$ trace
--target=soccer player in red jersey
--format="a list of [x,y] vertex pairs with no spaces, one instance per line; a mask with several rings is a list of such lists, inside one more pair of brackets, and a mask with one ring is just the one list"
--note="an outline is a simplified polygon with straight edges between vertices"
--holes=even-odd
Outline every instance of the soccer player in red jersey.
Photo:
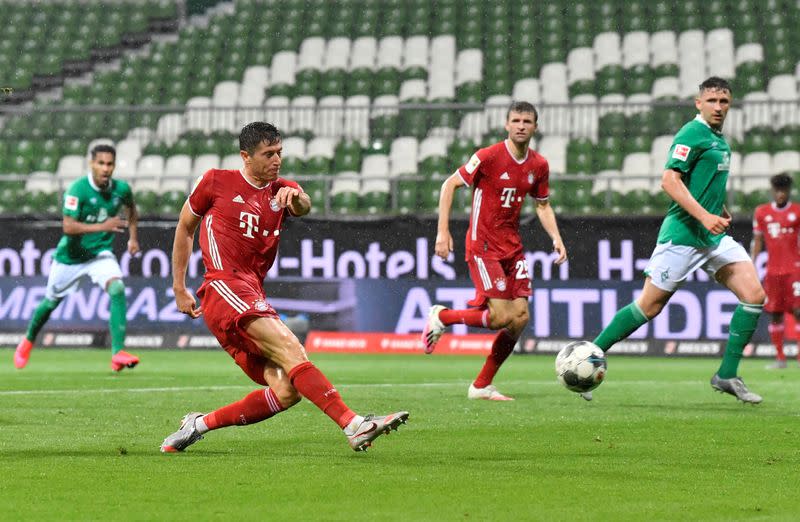
[[[208,431],[228,426],[251,424],[265,420],[296,404],[304,396],[341,427],[355,452],[365,450],[379,435],[398,428],[410,415],[403,411],[384,416],[359,416],[345,404],[337,390],[307,357],[304,348],[266,300],[263,281],[277,254],[282,223],[287,217],[307,215],[311,207],[310,198],[297,183],[278,177],[281,164],[282,140],[279,131],[271,123],[255,122],[244,127],[239,135],[240,153],[244,163],[242,170],[210,170],[199,178],[181,212],[173,244],[173,287],[178,309],[193,318],[203,315],[209,329],[236,363],[253,381],[262,386],[238,401],[206,414],[193,412],[183,417],[179,430],[166,438],[161,447],[162,452],[181,451],[198,440]],[[185,284],[185,276],[192,249],[194,233],[200,225],[200,245],[206,270],[203,283],[197,292],[202,306],[198,306]]]
[[465,248],[466,259],[477,296],[467,304],[474,307],[464,310],[451,310],[439,305],[432,306],[422,337],[426,353],[432,353],[447,325],[460,324],[498,331],[484,366],[468,390],[468,399],[513,400],[498,391],[492,383],[495,375],[512,350],[529,321],[528,298],[532,293],[531,283],[519,233],[520,213],[527,194],[535,198],[537,215],[544,229],[552,239],[554,251],[559,255],[555,264],[562,264],[568,257],[558,228],[554,212],[549,203],[549,168],[547,160],[528,146],[537,127],[538,113],[531,103],[514,101],[508,110],[505,128],[508,133],[507,139],[476,152],[471,159],[444,182],[440,193],[438,227],[434,252],[445,260],[453,250],[453,239],[449,230],[450,212],[455,190],[465,185],[473,186],[472,207]]
[[771,178],[772,193],[773,201],[759,206],[755,210],[753,221],[753,238],[751,244],[751,258],[755,261],[760,252],[766,247],[768,257],[763,284],[767,297],[764,308],[772,317],[768,328],[771,340],[776,349],[776,360],[769,368],[786,369],[786,360],[783,348],[784,338],[784,313],[789,312],[794,314],[796,334],[800,337],[800,247],[798,243],[798,235],[800,231],[800,204],[790,201],[792,178],[785,174],[778,174]]

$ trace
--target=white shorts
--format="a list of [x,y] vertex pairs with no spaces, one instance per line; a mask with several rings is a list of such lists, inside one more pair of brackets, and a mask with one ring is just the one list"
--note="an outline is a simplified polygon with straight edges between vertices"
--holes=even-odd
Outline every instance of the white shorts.
[[651,278],[651,282],[657,287],[668,292],[673,292],[678,289],[689,275],[699,268],[703,268],[712,278],[720,268],[729,264],[742,261],[751,261],[750,257],[742,245],[726,235],[716,247],[703,248],[681,245],[674,245],[670,242],[659,244],[655,247],[644,273]]
[[122,278],[122,273],[118,262],[113,253],[104,250],[95,258],[84,263],[76,264],[64,264],[54,260],[51,266],[46,289],[46,298],[53,300],[58,300],[77,290],[80,279],[87,276],[105,291],[109,280],[113,278]]

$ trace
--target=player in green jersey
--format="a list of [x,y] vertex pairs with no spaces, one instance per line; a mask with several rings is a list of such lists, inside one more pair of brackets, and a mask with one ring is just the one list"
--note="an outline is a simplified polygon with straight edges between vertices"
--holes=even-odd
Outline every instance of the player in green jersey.
[[646,278],[642,292],[636,300],[620,310],[593,342],[606,351],[660,313],[673,294],[693,271],[702,268],[735,294],[739,301],[731,319],[729,337],[720,367],[710,382],[715,390],[733,395],[742,402],[760,403],[762,398],[748,389],[737,374],[744,347],[751,339],[763,307],[765,294],[747,250],[725,233],[732,219],[724,205],[730,162],[730,149],[722,133],[722,127],[731,103],[732,93],[728,81],[713,76],[701,84],[695,102],[699,114],[678,132],[671,147],[662,177],[662,189],[673,199],[660,229],[655,249],[645,270]]
[[[49,274],[45,297],[34,311],[25,336],[17,347],[14,357],[15,368],[21,369],[26,366],[37,335],[63,298],[77,289],[80,279],[87,277],[107,291],[110,298],[110,328],[112,349],[111,366],[114,371],[135,367],[139,359],[123,350],[125,338],[127,304],[120,266],[112,251],[115,234],[129,230],[127,249],[131,256],[139,252],[137,223],[138,216],[131,188],[125,181],[112,179],[117,151],[110,145],[98,145],[91,150],[90,174],[72,183],[64,194],[63,209],[63,235],[57,246]],[[127,220],[118,215],[124,205],[128,210]]]

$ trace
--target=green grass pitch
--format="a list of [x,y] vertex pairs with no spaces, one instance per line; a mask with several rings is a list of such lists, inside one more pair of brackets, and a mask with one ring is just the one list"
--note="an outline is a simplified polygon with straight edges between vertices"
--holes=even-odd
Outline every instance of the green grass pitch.
[[177,428],[178,421],[187,411],[206,411],[240,398],[254,387],[222,351],[141,352],[142,362],[137,369],[112,376],[106,351],[36,350],[27,369],[14,371],[10,349],[0,351],[0,519],[6,520],[515,520],[797,520],[800,503],[797,480],[800,463],[800,370],[794,362],[783,372],[763,370],[765,361],[744,361],[742,369],[748,385],[766,398],[760,406],[742,405],[729,396],[713,393],[708,382],[718,363],[710,359],[641,359],[610,356],[608,378],[588,404],[556,383],[552,357],[514,355],[502,370],[495,384],[518,400],[506,403],[466,401],[466,388],[482,362],[476,357],[312,355],[312,359],[334,382],[350,406],[362,413],[409,409],[411,421],[390,436],[379,438],[368,453],[354,453],[337,427],[307,401],[261,424],[213,431],[183,454],[163,455],[158,450],[162,439]]

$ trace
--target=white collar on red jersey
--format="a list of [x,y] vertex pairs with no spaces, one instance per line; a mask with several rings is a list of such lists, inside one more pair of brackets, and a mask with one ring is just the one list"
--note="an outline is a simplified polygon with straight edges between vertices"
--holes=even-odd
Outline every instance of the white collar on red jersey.
[[770,203],[772,207],[775,211],[782,212],[788,210],[792,205],[792,201],[788,200],[786,204],[783,208],[777,206],[775,202],[775,201],[770,202]]
[[528,148],[527,147],[525,156],[521,160],[516,158],[508,143],[508,139],[506,139],[505,141],[504,139],[504,144],[508,153],[515,162],[519,164],[523,164],[528,158],[530,152],[530,148]]
[[265,189],[270,186],[271,182],[267,183],[264,187],[259,187],[254,184],[247,178],[242,169],[239,169],[239,172],[243,179],[254,188],[258,190],[262,190]]

